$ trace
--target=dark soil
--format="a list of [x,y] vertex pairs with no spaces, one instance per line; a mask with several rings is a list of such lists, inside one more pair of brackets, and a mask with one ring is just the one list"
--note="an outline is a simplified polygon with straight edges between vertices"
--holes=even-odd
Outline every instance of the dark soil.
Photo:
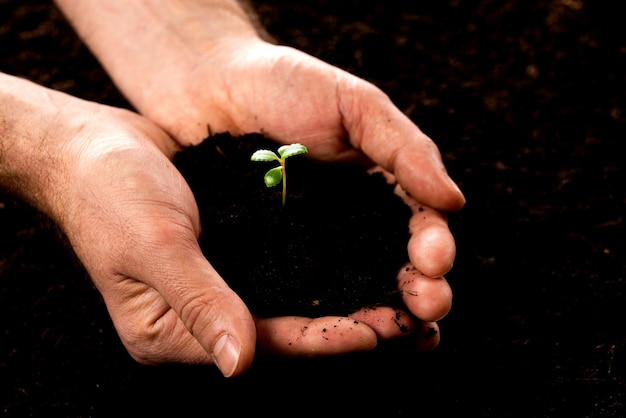
[[297,315],[310,316],[344,315],[366,306],[381,304],[393,304],[397,291],[396,274],[408,260],[407,252],[409,209],[393,191],[393,185],[387,184],[381,174],[370,175],[362,168],[317,163],[303,156],[287,159],[288,187],[286,205],[282,205],[282,187],[268,189],[263,182],[263,173],[277,164],[250,161],[251,154],[258,149],[277,150],[277,144],[258,134],[234,138],[226,133],[210,137],[198,146],[186,148],[176,156],[175,163],[192,189],[199,207],[203,233],[200,242],[204,254],[221,275],[244,300],[253,313],[262,316]]
[[[300,415],[448,417],[626,417],[626,282],[625,229],[626,182],[622,144],[626,135],[626,39],[619,2],[576,0],[507,0],[391,2],[314,0],[309,2],[257,1],[263,24],[282,43],[294,46],[370,80],[389,94],[393,101],[439,145],[449,171],[467,196],[467,207],[448,218],[457,243],[457,260],[447,278],[455,292],[452,311],[441,323],[441,345],[431,354],[416,354],[405,339],[381,345],[371,352],[320,359],[289,359],[258,356],[247,375],[225,381],[214,368],[181,366],[143,367],[131,360],[113,329],[102,300],[68,247],[48,220],[6,194],[0,196],[0,416],[131,417],[168,414],[190,417],[222,414],[287,416]],[[88,99],[128,107],[128,105],[49,0],[0,0],[0,69]],[[258,191],[270,200],[273,193],[261,185]],[[291,169],[305,161],[295,156]]]

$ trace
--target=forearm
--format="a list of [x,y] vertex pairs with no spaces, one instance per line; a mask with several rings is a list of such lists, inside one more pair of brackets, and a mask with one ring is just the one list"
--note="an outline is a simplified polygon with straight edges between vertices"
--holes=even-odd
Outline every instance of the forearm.
[[188,74],[192,71],[198,56],[213,53],[243,39],[260,38],[257,29],[247,13],[236,0],[153,0],[139,1],[117,0],[55,0],[79,35],[102,64],[116,84],[136,108],[142,111],[155,99],[150,93],[161,89],[163,80],[169,79],[174,84],[176,74]]
[[47,213],[51,213],[51,202],[55,200],[53,185],[65,183],[62,179],[67,171],[65,161],[61,158],[64,146],[55,132],[52,121],[63,119],[64,109],[56,94],[51,94],[50,90],[20,78],[0,73],[0,186],[13,192]]

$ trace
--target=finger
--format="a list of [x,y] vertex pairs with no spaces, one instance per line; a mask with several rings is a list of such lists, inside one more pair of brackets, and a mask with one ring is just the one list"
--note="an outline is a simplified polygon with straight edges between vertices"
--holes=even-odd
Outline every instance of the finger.
[[448,228],[447,217],[442,213],[420,203],[406,193],[404,189],[398,184],[395,176],[377,165],[369,170],[370,174],[375,173],[381,173],[389,184],[396,184],[394,191],[411,210],[412,215],[409,221],[409,227],[410,237],[408,245],[409,258],[415,267],[423,274],[429,277],[436,277],[443,276],[452,268],[456,253],[456,246],[454,238]]
[[415,267],[424,275],[430,277],[442,276],[451,270],[456,254],[456,246],[454,238],[448,227],[447,217],[442,213],[418,202],[406,193],[398,184],[394,190],[411,209],[412,215],[409,221],[409,227],[410,237],[408,245],[409,258]]
[[412,318],[405,312],[399,309],[381,306],[377,307],[363,308],[349,315],[349,317],[367,325],[375,332],[379,341],[389,340],[390,339],[408,335],[412,333],[414,329],[414,324]]
[[442,161],[440,153],[433,141],[427,136],[405,115],[399,110],[381,90],[370,84],[344,73],[340,73],[338,94],[339,108],[352,145],[361,150],[376,163],[394,174],[399,182],[414,198],[434,208],[446,211],[455,211],[463,207],[465,199],[458,187],[449,177]]
[[[153,250],[154,257],[147,258],[138,279],[124,277],[114,284],[114,288],[102,292],[108,306],[116,307],[109,310],[121,338],[131,355],[138,361],[145,364],[172,362],[198,364],[215,364],[226,377],[239,375],[249,367],[254,357],[256,334],[253,320],[245,304],[223,281],[202,256],[166,256]],[[177,260],[174,265],[163,260]]]
[[444,317],[451,309],[452,301],[452,292],[450,286],[444,277],[431,278],[423,275],[415,268],[408,263],[398,274],[398,287],[401,293],[403,301],[411,313],[423,321],[437,321]]
[[435,349],[438,345],[440,341],[440,333],[438,325],[436,322],[420,322],[416,327],[414,334],[415,338],[415,346],[418,351],[425,352],[429,352]]
[[118,290],[114,293],[103,293],[107,306],[124,307],[120,309],[109,309],[110,314],[122,342],[131,356],[139,363],[149,365],[182,362],[189,364],[214,364],[213,359],[188,330],[176,313],[163,299],[157,291],[143,283],[130,278],[124,278],[117,285]]
[[157,282],[153,281],[153,285],[177,314],[185,327],[211,357],[223,374],[228,377],[238,375],[248,368],[254,357],[256,334],[253,319],[243,301],[227,285],[197,249],[187,257],[178,256],[176,264],[167,266],[153,272],[164,279]]
[[[111,286],[103,282],[101,291],[114,301],[106,304],[124,312],[126,304],[135,303],[143,308],[157,311],[145,326],[145,331],[133,329],[140,334],[129,337],[138,339],[134,346],[142,345],[157,359],[162,355],[150,345],[155,337],[149,332],[156,330],[162,332],[163,344],[180,344],[176,339],[184,335],[179,325],[164,321],[172,314],[165,310],[171,308],[189,333],[205,351],[226,377],[238,375],[248,368],[254,356],[256,336],[253,318],[244,303],[229,287],[204,257],[198,245],[196,215],[189,216],[186,211],[171,210],[169,205],[152,204],[149,216],[129,216],[124,219],[124,226],[128,232],[117,254],[116,265],[121,265],[123,270],[114,274],[120,281]],[[201,361],[197,348],[187,338],[185,347],[177,355],[177,361],[183,363]],[[155,290],[164,302],[156,309],[146,301],[146,288]],[[182,194],[175,201],[182,202],[193,197],[187,187],[167,188]],[[122,294],[121,289],[127,289],[126,300],[115,300],[115,293]],[[128,319],[117,317],[117,321],[134,320],[130,314]],[[137,284],[129,283],[127,278],[132,278]],[[119,208],[118,213],[124,213],[123,208]],[[143,351],[142,356],[148,358],[147,353]],[[132,312],[137,316],[141,312]]]
[[377,339],[375,331],[367,325],[351,318],[330,316],[311,319],[311,318],[293,316],[293,317],[260,318],[256,320],[258,349],[264,352],[286,356],[301,356],[314,357],[328,355],[334,355],[373,349],[377,344]]
[[[127,173],[126,184],[137,185],[133,189],[132,197],[111,202],[109,209],[117,214],[124,229],[124,241],[104,244],[113,246],[106,253],[115,254],[114,265],[121,266],[121,271],[114,272],[116,277],[131,278],[156,290],[166,304],[174,310],[188,331],[208,354],[225,376],[238,375],[248,368],[253,359],[256,342],[254,322],[245,304],[217,273],[203,255],[198,243],[199,225],[197,209],[192,192],[183,181],[175,167],[161,154],[144,157],[147,152],[136,157],[149,159],[142,167],[151,166],[154,170],[137,170]],[[196,356],[194,347],[193,352],[181,351],[178,362],[188,362],[186,355]],[[182,333],[175,327],[167,330],[176,331],[174,335],[162,334],[171,341]],[[123,283],[119,282],[118,288],[108,289],[103,285],[103,292],[116,293]],[[136,291],[133,296],[141,301],[143,295]],[[105,277],[111,272],[103,271]],[[155,166],[154,161],[163,161]]]

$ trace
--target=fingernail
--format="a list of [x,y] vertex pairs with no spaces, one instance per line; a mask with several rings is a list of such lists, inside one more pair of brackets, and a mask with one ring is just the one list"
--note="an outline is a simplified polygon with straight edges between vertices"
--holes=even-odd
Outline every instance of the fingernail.
[[455,189],[463,203],[464,205],[466,201],[463,193],[460,189],[458,185],[456,183],[451,177],[447,176],[447,179],[452,188]]
[[214,346],[212,356],[217,366],[225,377],[230,377],[235,371],[238,364],[240,352],[240,344],[235,338],[228,334],[224,334],[219,338]]

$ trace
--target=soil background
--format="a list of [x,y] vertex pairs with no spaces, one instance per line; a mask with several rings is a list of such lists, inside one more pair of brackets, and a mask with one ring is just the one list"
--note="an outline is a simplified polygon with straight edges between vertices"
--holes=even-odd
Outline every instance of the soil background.
[[[458,257],[448,277],[455,294],[453,311],[441,322],[442,342],[432,354],[416,354],[402,342],[383,344],[372,352],[322,359],[289,359],[258,356],[247,375],[225,381],[214,368],[181,366],[144,367],[134,363],[121,345],[98,293],[48,220],[6,194],[0,194],[0,412],[1,416],[131,417],[173,413],[184,417],[229,414],[389,416],[574,417],[626,417],[626,259],[624,252],[626,187],[620,143],[626,134],[626,35],[616,2],[572,0],[463,1],[453,0],[432,2],[324,1],[278,1],[255,2],[264,25],[281,42],[301,49],[375,83],[439,145],[450,172],[469,200],[463,211],[450,215],[450,226],[457,240]],[[0,0],[0,69],[88,99],[121,106],[129,106],[50,1]]]

